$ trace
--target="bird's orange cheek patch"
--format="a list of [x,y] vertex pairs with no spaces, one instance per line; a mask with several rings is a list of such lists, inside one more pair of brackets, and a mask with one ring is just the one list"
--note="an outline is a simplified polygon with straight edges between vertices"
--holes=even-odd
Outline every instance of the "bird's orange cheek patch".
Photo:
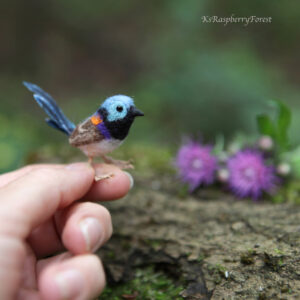
[[91,118],[91,122],[95,125],[97,125],[103,122],[103,120],[97,115],[93,115]]

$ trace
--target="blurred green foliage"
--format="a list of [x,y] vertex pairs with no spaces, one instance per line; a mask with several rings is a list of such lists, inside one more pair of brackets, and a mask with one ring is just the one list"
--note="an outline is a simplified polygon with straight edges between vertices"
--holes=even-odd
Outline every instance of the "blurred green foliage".
[[273,140],[275,142],[275,146],[278,146],[278,152],[284,152],[290,150],[290,143],[288,135],[290,127],[292,115],[291,117],[291,111],[285,104],[280,101],[274,100],[270,102],[275,108],[277,114],[275,120],[272,120],[269,115],[265,114],[259,114],[257,117],[258,128],[261,134],[266,136],[270,136]]
[[[97,1],[70,1],[4,0],[1,6],[0,87],[0,121],[0,173],[24,164],[30,151],[49,145],[58,145],[65,143],[64,136],[43,124],[44,114],[21,84],[22,80],[32,81],[51,93],[71,120],[78,122],[93,112],[108,95],[123,93],[134,97],[138,107],[145,112],[146,116],[136,121],[128,138],[129,143],[142,142],[162,146],[178,147],[182,134],[201,135],[205,140],[214,141],[216,135],[232,136],[237,130],[250,135],[256,131],[255,114],[269,111],[264,100],[282,98],[292,108],[294,116],[290,134],[292,145],[300,142],[298,131],[300,125],[299,84],[299,52],[300,4],[296,1],[243,1],[231,0],[224,2],[212,0],[192,1],[169,0],[113,2],[107,0]],[[202,16],[253,16],[272,17],[272,24],[234,24],[202,23]]]

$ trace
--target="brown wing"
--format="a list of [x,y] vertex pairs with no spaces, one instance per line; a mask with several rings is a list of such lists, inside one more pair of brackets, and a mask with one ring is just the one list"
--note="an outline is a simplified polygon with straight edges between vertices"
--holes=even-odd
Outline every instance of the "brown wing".
[[87,120],[77,126],[70,136],[69,138],[69,142],[72,146],[77,147],[88,144],[95,143],[99,142],[104,139],[104,137],[97,128],[91,121],[89,117]]

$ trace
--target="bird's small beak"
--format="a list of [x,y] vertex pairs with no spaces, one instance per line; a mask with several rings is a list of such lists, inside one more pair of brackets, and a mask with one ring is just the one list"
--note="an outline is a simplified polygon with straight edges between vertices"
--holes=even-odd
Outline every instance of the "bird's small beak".
[[144,116],[144,113],[138,109],[137,108],[133,108],[133,111],[132,112],[135,117],[140,116]]

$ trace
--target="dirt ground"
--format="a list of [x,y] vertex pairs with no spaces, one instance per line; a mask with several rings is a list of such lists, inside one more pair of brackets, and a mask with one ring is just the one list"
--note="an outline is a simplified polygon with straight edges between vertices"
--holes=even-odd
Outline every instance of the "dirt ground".
[[110,282],[124,282],[134,277],[134,268],[154,265],[156,269],[162,270],[176,282],[184,283],[185,289],[180,295],[188,299],[300,299],[300,206],[288,204],[274,204],[266,202],[254,203],[250,201],[234,199],[226,193],[221,193],[210,190],[204,190],[193,196],[181,197],[178,192],[178,183],[170,178],[145,178],[139,180],[126,199],[107,204],[111,212],[114,225],[114,236],[100,252],[100,256],[103,258]]

